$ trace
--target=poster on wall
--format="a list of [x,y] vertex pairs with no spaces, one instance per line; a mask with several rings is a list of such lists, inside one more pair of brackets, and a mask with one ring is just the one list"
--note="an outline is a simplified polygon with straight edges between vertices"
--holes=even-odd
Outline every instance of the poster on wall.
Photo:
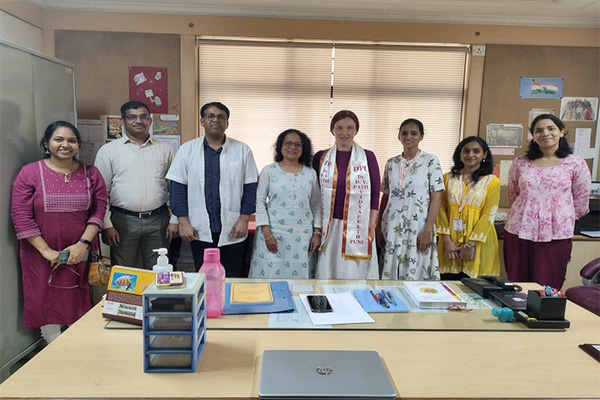
[[561,102],[561,119],[564,121],[595,121],[597,118],[598,102],[598,98],[572,97],[564,97]]
[[129,66],[129,99],[143,102],[149,106],[151,113],[167,114],[168,110],[168,89],[167,68],[155,67],[139,67]]
[[563,87],[563,78],[535,78],[521,77],[520,84],[520,98],[552,98],[559,99],[562,97]]
[[523,126],[519,124],[488,124],[486,132],[486,141],[490,147],[509,147],[518,148],[522,147],[523,131]]

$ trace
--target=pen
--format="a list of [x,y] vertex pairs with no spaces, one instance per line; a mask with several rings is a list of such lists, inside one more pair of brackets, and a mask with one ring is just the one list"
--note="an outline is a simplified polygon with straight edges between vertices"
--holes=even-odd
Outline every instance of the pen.
[[375,300],[377,304],[380,304],[380,300],[379,299],[374,293],[371,289],[370,292],[371,294]]
[[384,295],[381,293],[378,294],[378,295],[380,302],[380,304],[383,306],[381,307],[389,308],[389,305],[385,299]]
[[397,305],[397,304],[390,291],[385,291],[385,290],[383,291],[386,296],[393,305]]

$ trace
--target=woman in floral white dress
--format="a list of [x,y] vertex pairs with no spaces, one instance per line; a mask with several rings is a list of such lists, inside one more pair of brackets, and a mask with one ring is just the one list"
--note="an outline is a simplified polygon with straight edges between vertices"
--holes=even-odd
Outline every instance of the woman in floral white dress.
[[530,128],[533,138],[526,155],[515,159],[509,171],[508,197],[511,208],[506,223],[504,237],[504,258],[509,279],[517,281],[534,281],[540,284],[560,288],[565,280],[567,265],[570,259],[575,220],[589,213],[589,198],[591,182],[591,174],[585,160],[573,155],[565,137],[566,132],[564,124],[555,115],[543,114],[533,120]]
[[475,277],[482,275],[498,276],[500,272],[499,245],[494,223],[500,196],[500,180],[492,174],[493,168],[493,159],[488,144],[480,137],[471,136],[460,142],[453,155],[454,165],[449,173],[444,174],[445,190],[442,195],[442,202],[436,224],[436,231],[440,237],[438,244],[438,252],[440,263],[441,280],[458,279],[466,276]]
[[257,229],[251,261],[249,278],[313,278],[311,255],[320,245],[321,220],[320,193],[316,172],[311,168],[312,150],[310,139],[302,132],[289,128],[278,136],[275,147],[275,162],[267,166],[261,171],[257,189],[256,222]]
[[435,242],[434,224],[440,207],[441,195],[444,188],[440,163],[436,156],[419,150],[419,144],[424,136],[423,124],[417,119],[407,119],[400,125],[398,137],[403,146],[403,153],[387,161],[381,186],[382,196],[380,210],[384,210],[379,220],[376,231],[378,245],[381,250],[382,279],[407,280],[440,280],[437,249]]

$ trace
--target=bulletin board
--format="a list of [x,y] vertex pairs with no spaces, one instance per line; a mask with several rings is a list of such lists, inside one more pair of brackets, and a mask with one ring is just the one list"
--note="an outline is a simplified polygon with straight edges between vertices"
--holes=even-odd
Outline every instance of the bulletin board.
[[[486,51],[481,111],[479,125],[479,136],[485,139],[488,124],[502,124],[523,125],[523,138],[521,147],[514,147],[513,151],[498,151],[498,153],[513,153],[511,154],[495,154],[493,149],[494,163],[500,165],[502,160],[511,160],[526,153],[529,143],[527,139],[529,115],[531,109],[554,109],[554,115],[560,116],[561,100],[554,98],[520,98],[520,81],[522,77],[543,77],[564,78],[563,97],[600,97],[600,75],[598,71],[600,48],[501,45],[488,45]],[[598,132],[598,120],[594,121],[565,121],[568,142],[574,142],[576,128],[591,128],[590,147],[595,145]],[[502,185],[500,207],[508,207],[507,187]],[[594,164],[594,159],[586,159],[591,171]],[[598,151],[595,151],[595,160],[599,158]],[[600,171],[597,167],[596,172],[600,177]]]

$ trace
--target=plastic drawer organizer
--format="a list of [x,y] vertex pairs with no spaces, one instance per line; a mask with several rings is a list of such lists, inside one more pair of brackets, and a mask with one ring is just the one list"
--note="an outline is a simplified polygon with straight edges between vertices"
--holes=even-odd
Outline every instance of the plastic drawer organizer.
[[199,362],[206,343],[205,275],[196,273],[186,273],[184,286],[174,289],[157,289],[154,282],[143,292],[143,320],[144,372],[195,372]]

